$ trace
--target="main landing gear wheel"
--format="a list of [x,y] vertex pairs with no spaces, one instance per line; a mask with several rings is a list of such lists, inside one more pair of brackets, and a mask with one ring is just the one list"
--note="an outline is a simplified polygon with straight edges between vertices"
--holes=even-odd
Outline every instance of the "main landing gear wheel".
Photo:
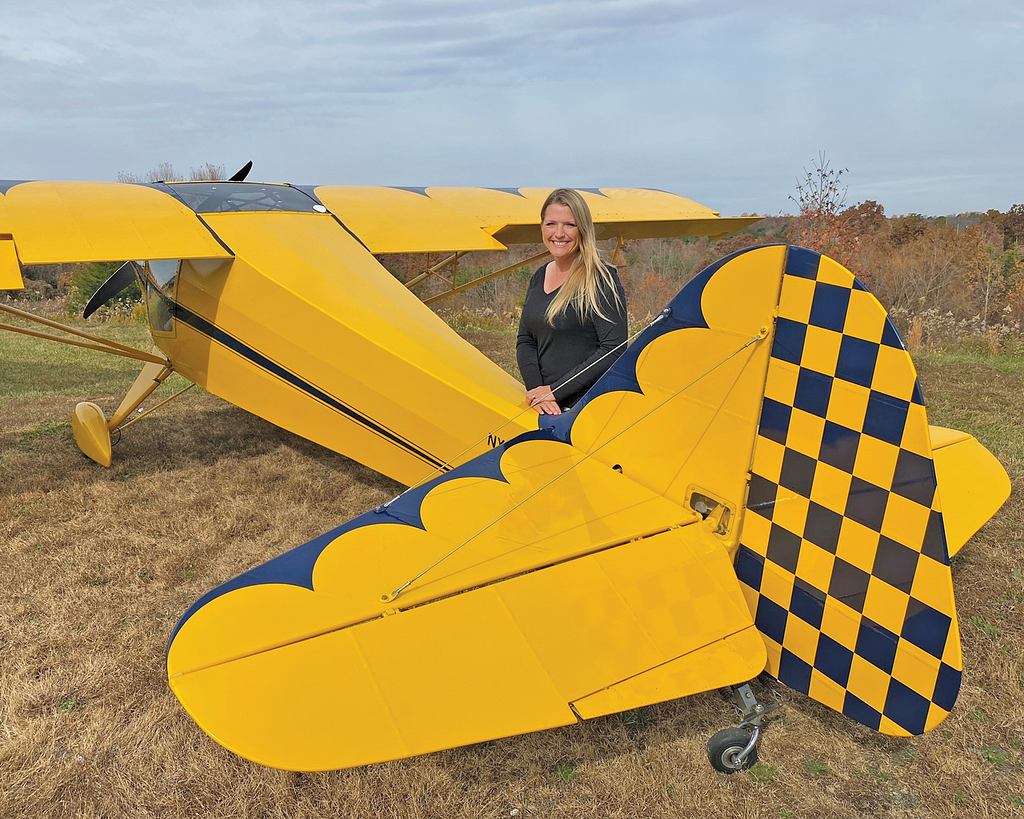
[[752,735],[742,728],[727,728],[716,733],[708,743],[708,754],[711,765],[716,770],[725,774],[732,774],[739,771],[747,770],[757,762],[756,734]]

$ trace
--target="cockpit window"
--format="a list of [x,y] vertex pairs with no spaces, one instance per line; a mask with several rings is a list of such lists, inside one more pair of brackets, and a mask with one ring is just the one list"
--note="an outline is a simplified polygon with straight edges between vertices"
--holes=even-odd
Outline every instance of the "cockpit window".
[[165,295],[170,298],[174,297],[175,286],[181,263],[179,260],[136,261],[136,266],[142,273],[141,279],[144,285],[144,294],[150,327],[155,332],[163,334],[174,334],[174,317],[170,306],[171,302],[165,299]]
[[180,261],[176,260],[160,260],[148,262],[148,266],[149,272],[157,286],[170,295],[173,295],[174,285],[174,281],[177,275],[180,265]]
[[326,209],[304,193],[290,186],[231,182],[196,182],[173,184],[169,186],[184,203],[198,213],[257,211],[277,211],[311,213],[323,213]]
[[148,277],[145,281],[145,298],[149,323],[152,330],[159,333],[174,333],[174,317],[159,290],[154,285]]

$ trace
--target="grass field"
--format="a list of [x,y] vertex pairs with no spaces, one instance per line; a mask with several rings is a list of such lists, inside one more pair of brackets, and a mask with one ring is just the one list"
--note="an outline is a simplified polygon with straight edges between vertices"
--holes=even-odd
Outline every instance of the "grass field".
[[[202,734],[167,688],[163,660],[168,632],[188,605],[209,588],[396,495],[400,486],[359,465],[288,434],[207,394],[192,392],[127,431],[106,471],[80,456],[71,437],[69,415],[77,400],[94,400],[110,413],[134,377],[134,363],[0,333],[0,546],[5,572],[0,621],[0,817],[676,817],[979,817],[1024,815],[1024,730],[1016,720],[1024,693],[1024,502],[1017,490],[998,516],[957,557],[954,566],[966,666],[961,696],[950,718],[932,734],[906,741],[882,737],[779,685],[755,684],[761,699],[786,702],[762,739],[760,763],[749,773],[726,777],[712,772],[704,752],[709,735],[734,722],[734,711],[718,691],[548,732],[491,742],[411,760],[324,774],[295,774],[266,769],[233,756]],[[968,429],[995,452],[1018,487],[1024,472],[1024,361],[942,354],[918,362],[933,422]],[[512,366],[512,335],[478,332],[467,336],[500,364]],[[123,324],[108,329],[117,340],[145,345],[145,328]]]

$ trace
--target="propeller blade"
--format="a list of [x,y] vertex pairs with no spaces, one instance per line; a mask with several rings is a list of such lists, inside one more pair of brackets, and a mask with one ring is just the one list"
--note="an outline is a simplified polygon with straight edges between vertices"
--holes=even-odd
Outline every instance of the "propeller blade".
[[89,300],[84,310],[83,317],[87,318],[101,306],[112,299],[135,280],[135,272],[132,262],[125,262],[99,287]]
[[228,181],[237,182],[244,181],[251,170],[253,165],[252,159],[250,160],[239,170],[233,175],[232,175]]

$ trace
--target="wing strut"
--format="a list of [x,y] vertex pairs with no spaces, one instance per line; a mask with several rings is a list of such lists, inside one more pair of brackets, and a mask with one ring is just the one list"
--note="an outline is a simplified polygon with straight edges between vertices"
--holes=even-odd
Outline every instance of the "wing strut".
[[87,341],[78,341],[14,325],[0,324],[0,329],[66,344],[85,348],[155,364],[170,366],[170,362],[165,358],[149,353],[97,336],[84,332],[22,310],[0,303],[0,312],[4,312],[22,319],[62,331]]
[[[456,286],[454,275],[450,281],[450,289],[431,297],[423,299],[424,304],[429,305],[437,301],[447,298],[491,280],[507,274],[523,266],[535,263],[550,256],[546,249],[545,251],[525,259],[520,260],[501,269],[481,276],[467,283]],[[430,275],[437,275],[437,271],[456,260],[457,255],[428,270],[411,280],[406,286],[410,288],[419,283]]]

